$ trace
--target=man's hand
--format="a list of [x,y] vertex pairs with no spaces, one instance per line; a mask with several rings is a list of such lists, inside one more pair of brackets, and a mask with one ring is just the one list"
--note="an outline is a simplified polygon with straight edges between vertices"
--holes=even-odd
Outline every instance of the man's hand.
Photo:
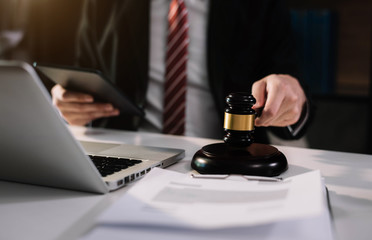
[[103,117],[115,116],[119,115],[119,110],[115,108],[109,103],[95,103],[93,98],[91,95],[77,92],[69,91],[65,89],[59,85],[55,85],[51,91],[52,95],[53,103],[59,110],[64,119],[71,125],[75,125],[82,126],[87,124],[93,120]]
[[272,74],[254,83],[252,87],[252,94],[256,99],[256,104],[252,107],[256,110],[263,107],[262,114],[256,118],[255,123],[256,126],[271,126],[284,127],[296,123],[299,119],[306,101],[306,97],[302,88],[297,79],[289,75],[280,75]]

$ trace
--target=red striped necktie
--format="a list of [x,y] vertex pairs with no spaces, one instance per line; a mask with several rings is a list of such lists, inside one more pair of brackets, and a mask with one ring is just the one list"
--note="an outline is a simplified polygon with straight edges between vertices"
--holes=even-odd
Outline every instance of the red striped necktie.
[[164,95],[163,127],[163,133],[178,135],[183,135],[185,131],[185,119],[187,78],[186,73],[187,69],[188,47],[189,42],[188,29],[189,28],[188,21],[188,16],[184,0],[172,0],[170,5],[168,17],[168,36],[167,41],[166,64],[165,74]]

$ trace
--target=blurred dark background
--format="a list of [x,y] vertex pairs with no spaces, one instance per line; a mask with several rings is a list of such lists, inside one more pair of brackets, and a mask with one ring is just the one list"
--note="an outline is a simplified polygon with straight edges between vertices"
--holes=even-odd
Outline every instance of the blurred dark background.
[[21,59],[31,62],[35,61],[44,62],[52,62],[58,64],[73,64],[74,58],[76,35],[82,4],[81,0],[68,1],[60,0],[0,0],[0,31],[23,31],[23,37],[20,43],[14,47],[0,53],[1,57],[7,59]]
[[[371,98],[372,86],[372,0],[287,0],[291,15],[293,29],[304,79],[311,88],[313,93],[313,100],[317,107],[317,113],[306,137],[306,143],[308,147],[322,149],[372,154],[372,102]],[[75,65],[75,48],[76,36],[83,0],[0,0],[0,59],[11,59],[22,60],[30,63],[37,62],[65,65]]]

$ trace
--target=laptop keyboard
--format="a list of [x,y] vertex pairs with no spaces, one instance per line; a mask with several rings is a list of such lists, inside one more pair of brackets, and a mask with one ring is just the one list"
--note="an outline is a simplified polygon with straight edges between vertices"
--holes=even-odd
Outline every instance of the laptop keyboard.
[[141,160],[132,159],[113,157],[97,156],[89,155],[90,158],[97,168],[102,177],[105,177],[114,173],[130,167],[140,163],[143,161]]

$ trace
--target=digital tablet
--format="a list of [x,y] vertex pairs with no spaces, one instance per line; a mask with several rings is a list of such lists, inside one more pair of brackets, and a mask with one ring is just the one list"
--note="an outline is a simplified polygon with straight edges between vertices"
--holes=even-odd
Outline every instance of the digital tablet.
[[144,111],[129,99],[112,83],[99,71],[91,69],[88,69],[66,66],[49,65],[34,63],[34,66],[38,72],[43,74],[52,81],[57,84],[59,84],[66,89],[74,91],[86,93],[92,95],[97,102],[105,102],[113,104],[113,106],[119,109],[120,113],[133,114],[143,117],[144,115]]

